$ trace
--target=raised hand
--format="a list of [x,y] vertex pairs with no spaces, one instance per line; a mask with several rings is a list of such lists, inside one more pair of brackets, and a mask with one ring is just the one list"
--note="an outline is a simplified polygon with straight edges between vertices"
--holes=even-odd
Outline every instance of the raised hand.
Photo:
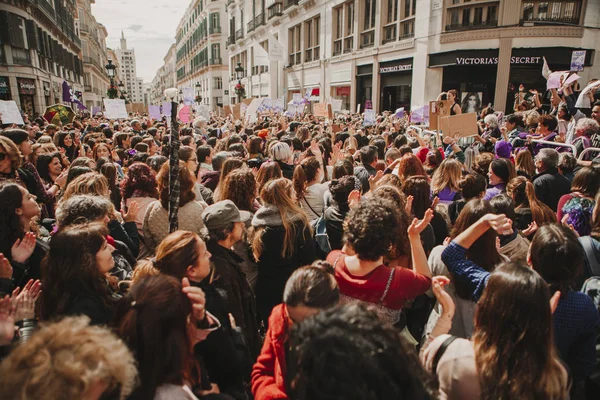
[[492,214],[488,214],[483,217],[490,227],[495,230],[498,234],[503,236],[505,235],[509,235],[513,233],[512,225],[512,221],[503,214],[498,215]]
[[11,249],[11,254],[13,262],[23,263],[27,261],[31,256],[35,250],[36,240],[35,235],[31,232],[27,232],[22,239],[18,239],[13,245]]
[[7,295],[2,299],[0,301],[0,346],[9,345],[14,337],[15,329],[14,308],[13,308],[10,297]]
[[407,231],[408,231],[409,236],[419,236],[421,232],[422,232],[431,221],[433,217],[433,209],[427,209],[423,219],[419,221],[417,218],[414,218]]
[[369,176],[368,180],[370,186],[372,191],[374,189],[377,183],[383,176],[383,171],[379,170],[374,176]]
[[15,321],[20,321],[26,319],[33,319],[35,316],[35,305],[41,293],[41,282],[38,280],[34,281],[30,279],[23,289],[18,295],[15,302],[12,303],[15,305],[15,312],[14,317]]
[[437,300],[440,304],[442,308],[442,314],[451,317],[454,315],[455,309],[455,304],[453,300],[449,294],[444,290],[444,286],[450,283],[449,277],[443,276],[436,276],[432,278],[432,290]]
[[361,199],[361,193],[360,191],[355,189],[356,190],[351,191],[348,197],[348,204],[350,208],[352,208],[356,207],[359,203]]
[[204,292],[198,287],[191,286],[188,279],[184,277],[182,280],[182,292],[187,296],[191,303],[192,307],[192,319],[195,321],[203,321],[206,315],[205,310],[205,305],[206,301]]
[[527,226],[529,227],[522,231],[522,232],[525,236],[529,236],[535,233],[538,229],[539,228],[536,222],[534,221]]
[[7,279],[11,279],[12,277],[13,270],[11,265],[8,259],[1,253],[0,254],[0,278]]
[[414,196],[410,195],[408,197],[407,195],[405,210],[408,215],[411,215],[412,211],[413,202],[414,200]]
[[64,188],[66,184],[69,170],[67,169],[65,169],[59,174],[54,183],[60,187],[58,188]]
[[138,215],[140,210],[140,206],[138,202],[134,201],[132,201],[129,206],[127,212],[124,211],[126,210],[121,210],[122,217],[125,222],[134,222],[136,219]]

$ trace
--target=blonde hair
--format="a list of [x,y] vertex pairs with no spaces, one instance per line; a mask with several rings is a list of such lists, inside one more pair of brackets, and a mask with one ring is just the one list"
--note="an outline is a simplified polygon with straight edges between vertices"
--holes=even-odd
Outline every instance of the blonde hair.
[[83,194],[95,195],[104,197],[108,197],[109,189],[108,180],[102,174],[94,172],[90,172],[79,176],[69,183],[61,200],[63,202],[76,195],[85,195]]
[[3,136],[0,136],[0,147],[6,154],[11,160],[12,171],[15,172],[21,166],[22,160],[21,152],[15,143],[11,140]]
[[[303,229],[307,226],[310,230],[310,224],[307,216],[303,210],[298,206],[294,200],[292,182],[285,178],[280,178],[267,182],[261,191],[260,198],[265,206],[277,208],[280,214],[285,232],[283,244],[281,251],[281,256],[285,258],[289,257],[293,254],[295,250],[294,246],[297,235],[301,233],[294,221],[290,221],[290,217],[297,216],[303,224]],[[262,234],[265,227],[257,227],[253,234],[252,246],[255,259],[259,260],[263,250]]]
[[445,159],[435,171],[432,177],[431,184],[430,184],[432,193],[437,194],[445,188],[448,187],[455,192],[460,192],[459,182],[462,177],[462,163],[454,159]]
[[86,393],[96,384],[100,382],[107,384],[106,392],[119,389],[119,399],[125,399],[133,390],[137,375],[134,357],[124,343],[107,328],[89,325],[89,317],[71,317],[45,326],[37,332],[25,343],[15,348],[0,366],[0,397],[6,399],[24,400],[29,399],[53,399],[76,400],[85,398]]
[[284,142],[276,142],[271,145],[269,150],[272,158],[275,161],[288,162],[292,160],[293,154],[292,150],[288,144]]

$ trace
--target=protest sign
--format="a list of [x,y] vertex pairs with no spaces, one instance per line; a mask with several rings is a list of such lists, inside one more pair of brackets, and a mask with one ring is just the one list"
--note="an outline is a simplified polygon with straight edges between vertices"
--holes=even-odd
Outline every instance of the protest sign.
[[334,113],[339,112],[337,113],[341,112],[343,103],[343,100],[339,99],[333,99],[331,100],[331,104],[332,112]]
[[241,119],[240,108],[241,107],[240,104],[236,104],[232,106],[231,107],[230,105],[234,121],[237,120]]
[[584,89],[583,89],[579,95],[575,105],[578,108],[591,108],[591,101],[588,95],[588,93],[597,87],[600,87],[600,80],[589,83]]
[[194,89],[191,87],[185,87],[182,89],[183,97],[183,103],[186,105],[193,105],[194,103]]
[[240,105],[240,119],[244,118],[246,114],[248,106],[244,103],[242,102]]
[[559,72],[552,72],[549,76],[547,82],[547,90],[555,89],[559,89],[561,86],[561,80],[560,80],[562,72],[558,71]]
[[162,104],[161,111],[161,115],[170,117],[171,116],[172,108],[172,103],[170,102],[163,102]]
[[405,111],[404,107],[400,107],[402,108],[398,108],[395,113],[396,118],[400,118],[398,119],[404,118],[405,112]]
[[284,106],[284,102],[283,98],[279,99],[274,100],[273,105],[273,112],[281,114],[282,112],[283,114]]
[[324,103],[314,103],[313,108],[313,113],[315,117],[322,117],[331,119],[333,118],[333,114],[332,107],[330,104]]
[[190,120],[190,115],[191,113],[190,106],[184,105],[179,111],[178,116],[179,120],[184,123],[188,123]]
[[204,104],[200,104],[198,107],[197,115],[204,117],[207,120],[211,119],[210,118],[210,111],[208,106]]
[[363,126],[371,126],[375,125],[376,121],[376,114],[374,110],[372,109],[366,109],[364,115],[364,119]]
[[104,104],[105,108],[105,117],[109,119],[123,119],[128,118],[128,115],[125,104],[125,100],[121,99],[103,99]]
[[586,55],[586,50],[576,50],[572,52],[572,56],[570,66],[570,70],[573,71],[582,71],[584,68],[585,59]]
[[233,114],[232,106],[230,105],[225,105],[224,108],[225,115],[226,117]]
[[24,125],[24,122],[16,104],[16,102],[11,100],[12,101],[0,101],[0,118],[3,124],[11,124]]
[[427,115],[427,120],[429,116],[429,107],[428,105],[426,106],[415,106],[411,107],[411,109],[410,122],[417,123],[425,123],[426,120],[425,115]]
[[429,128],[432,130],[439,130],[439,118],[449,116],[451,109],[453,103],[448,100],[441,100],[437,101],[429,101]]
[[152,118],[156,120],[160,120],[161,119],[160,106],[154,105],[149,105],[148,108],[148,115]]
[[292,101],[294,105],[298,105],[302,103],[302,97],[300,93],[295,93],[294,92]]
[[91,115],[94,116],[101,112],[101,107],[99,106],[92,106]]
[[365,110],[370,109],[372,109],[372,101],[370,100],[366,100],[365,103]]
[[263,101],[263,99],[257,98],[252,100],[246,111],[245,118],[245,120],[251,123],[256,122],[258,114],[258,110],[261,105]]
[[479,133],[477,125],[477,113],[468,113],[451,116],[448,116],[440,118],[441,129],[444,135],[453,137],[458,139],[459,138],[473,136]]

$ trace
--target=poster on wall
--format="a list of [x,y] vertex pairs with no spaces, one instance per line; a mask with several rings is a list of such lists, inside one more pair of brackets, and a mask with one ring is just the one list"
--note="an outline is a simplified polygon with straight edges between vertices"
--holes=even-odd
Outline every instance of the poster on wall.
[[482,106],[483,92],[463,92],[462,94],[461,109],[463,114],[470,113],[478,113],[482,110]]

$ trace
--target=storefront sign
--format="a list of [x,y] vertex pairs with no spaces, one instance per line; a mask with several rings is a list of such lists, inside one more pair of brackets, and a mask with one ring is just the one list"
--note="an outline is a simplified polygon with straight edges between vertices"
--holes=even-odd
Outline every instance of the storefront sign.
[[0,77],[0,95],[5,95],[9,94],[10,90],[9,86],[9,82],[8,77]]
[[[456,65],[494,65],[498,64],[498,57],[456,57]],[[539,63],[542,61],[542,57],[520,57],[512,56],[510,61],[512,65],[519,64],[523,64],[534,65]]]
[[338,87],[336,88],[336,92],[338,96],[350,96],[350,86],[344,86],[342,87]]
[[380,74],[390,73],[407,71],[411,71],[412,69],[412,64],[402,64],[398,65],[381,67],[380,68],[379,70]]
[[43,82],[42,81],[43,85],[44,96],[50,96],[50,84],[47,82]]
[[31,79],[19,78],[17,78],[18,89],[20,94],[31,95],[35,95],[36,92],[35,81]]

